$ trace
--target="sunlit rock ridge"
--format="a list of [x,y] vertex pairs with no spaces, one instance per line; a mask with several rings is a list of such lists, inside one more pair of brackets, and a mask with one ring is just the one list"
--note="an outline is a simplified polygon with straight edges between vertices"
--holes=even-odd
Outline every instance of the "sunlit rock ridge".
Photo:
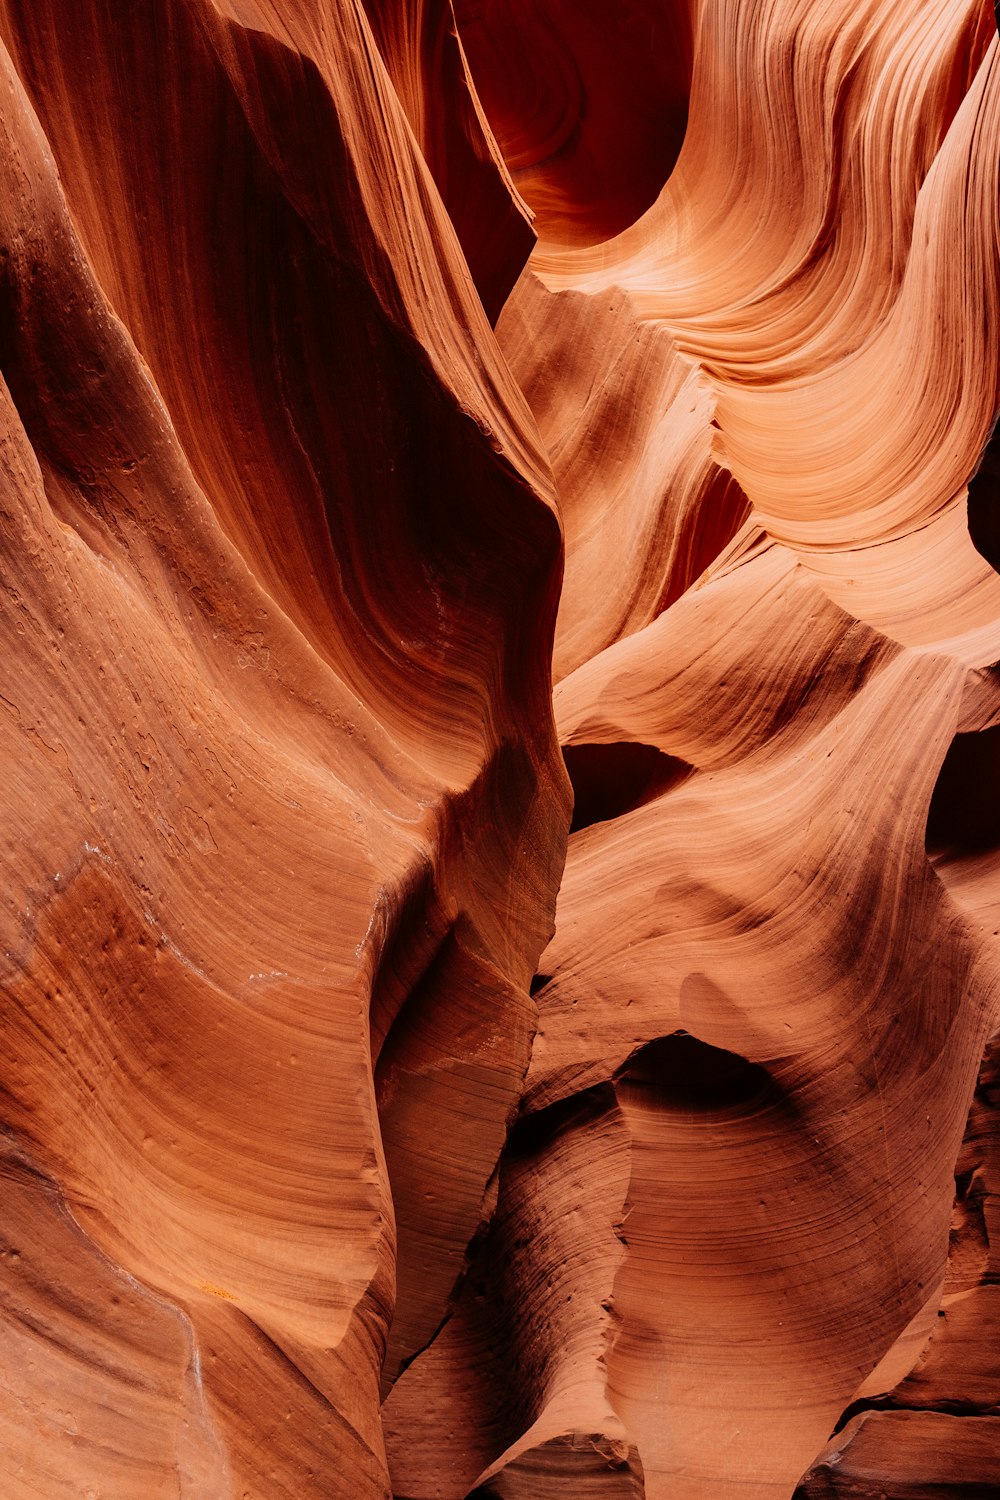
[[0,1500],[987,1500],[1000,1490],[1000,441],[1000,49],[992,6],[976,0],[0,0],[0,1027]]

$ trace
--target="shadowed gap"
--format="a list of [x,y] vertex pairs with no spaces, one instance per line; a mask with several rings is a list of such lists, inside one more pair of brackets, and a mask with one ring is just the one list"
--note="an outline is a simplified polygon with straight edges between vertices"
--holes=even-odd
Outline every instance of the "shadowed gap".
[[694,769],[682,760],[664,753],[654,746],[635,742],[620,742],[612,744],[587,744],[564,746],[563,757],[574,790],[574,809],[570,829],[572,833],[600,822],[611,820],[635,809],[683,782]]

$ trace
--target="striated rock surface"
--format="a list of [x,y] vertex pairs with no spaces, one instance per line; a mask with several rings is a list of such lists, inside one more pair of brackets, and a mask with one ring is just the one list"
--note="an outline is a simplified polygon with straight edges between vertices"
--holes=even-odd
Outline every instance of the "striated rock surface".
[[922,1351],[909,1373],[889,1393],[864,1401],[804,1478],[795,1498],[855,1496],[870,1500],[955,1494],[959,1496],[991,1495],[1000,1491],[1000,1362],[996,1356],[1000,1331],[1000,1260],[997,1253],[997,1205],[1000,1199],[1000,1047],[995,1039],[986,1052],[956,1170],[956,1194],[943,1295],[932,1327],[925,1331]]
[[1000,38],[983,0],[637,0],[621,7],[514,0],[0,0],[0,751],[3,767],[0,1139],[0,1452],[4,1500],[598,1500],[922,1500],[1000,1495],[1000,1083],[1000,459]]
[[[618,238],[589,245],[539,220],[541,243],[498,323],[498,339],[531,404],[554,466],[567,560],[554,652],[556,717],[577,801],[553,939],[536,982],[539,1018],[518,1129],[552,1131],[576,1099],[612,1098],[628,1142],[628,1190],[604,1220],[623,1248],[602,1282],[610,1322],[599,1365],[604,1418],[581,1402],[567,1450],[620,1444],[601,1477],[607,1493],[629,1492],[641,1464],[645,1495],[788,1497],[846,1408],[896,1385],[919,1359],[942,1302],[957,1157],[984,1044],[997,1023],[994,754],[1000,580],[966,527],[966,487],[997,411],[997,40],[987,8],[705,5],[699,9],[684,149],[657,202]],[[403,1496],[463,1495],[472,1475],[412,1435],[420,1410],[433,1410],[439,1434],[460,1426],[467,1395],[476,1306],[470,1292],[433,1348],[415,1362],[384,1410],[391,1463]],[[521,1445],[498,1433],[481,1486],[521,1464],[526,1440],[552,1494],[576,1492],[558,1421],[537,1404],[521,1416]],[[569,1259],[533,1235],[521,1249],[551,1318],[585,1294],[589,1272],[563,1292]],[[964,1428],[927,1474],[935,1484],[976,1479],[974,1456],[991,1453],[991,1428]],[[902,1440],[879,1444],[875,1428],[856,1453],[886,1494],[913,1481]],[[967,1325],[985,1371],[998,1368],[988,1326],[970,1311]],[[523,1354],[488,1342],[519,1393]],[[496,1227],[481,1256],[512,1262]]]
[[[500,359],[455,236],[363,16],[351,7],[286,10],[173,5],[3,7],[0,22],[8,52],[3,114],[3,753],[7,776],[4,858],[4,1124],[33,1170],[56,1180],[75,1228],[47,1247],[42,1189],[20,1255],[15,1307],[41,1342],[63,1299],[82,1299],[68,1360],[95,1366],[96,1427],[52,1359],[23,1358],[9,1389],[20,1413],[4,1463],[14,1494],[254,1496],[388,1495],[378,1385],[440,1325],[471,1240],[491,1210],[490,1182],[525,1072],[533,1025],[528,983],[549,931],[569,809],[549,708],[548,656],[561,562],[548,467],[518,390]],[[116,1276],[150,1332],[104,1355],[101,1307]],[[427,1140],[463,1142],[431,1159]]]

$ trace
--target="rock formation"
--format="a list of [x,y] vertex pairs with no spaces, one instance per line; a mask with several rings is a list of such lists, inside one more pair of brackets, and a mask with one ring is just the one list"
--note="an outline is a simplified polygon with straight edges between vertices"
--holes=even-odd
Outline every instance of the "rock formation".
[[616,9],[587,0],[0,0],[1,746],[3,768],[0,1465],[4,1500],[641,1500],[922,1500],[1000,1495],[1000,521],[1000,38],[985,0],[635,0]]

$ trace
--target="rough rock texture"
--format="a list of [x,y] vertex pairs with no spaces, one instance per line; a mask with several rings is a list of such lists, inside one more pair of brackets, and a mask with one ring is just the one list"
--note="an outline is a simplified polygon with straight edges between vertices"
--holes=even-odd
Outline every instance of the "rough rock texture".
[[598,1500],[918,1500],[1000,1495],[1000,858],[1000,459],[993,429],[1000,402],[1000,38],[983,0],[636,0],[620,7],[555,0],[0,0],[0,754],[3,762],[0,911],[0,1450],[3,1500]]

